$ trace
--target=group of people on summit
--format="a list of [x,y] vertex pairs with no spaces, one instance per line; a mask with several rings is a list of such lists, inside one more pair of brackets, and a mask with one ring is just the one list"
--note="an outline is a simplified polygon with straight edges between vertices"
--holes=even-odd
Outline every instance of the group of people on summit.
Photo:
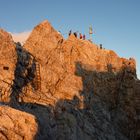
[[[86,38],[85,34],[81,35],[83,34],[79,33],[79,39],[81,39],[85,40]],[[73,33],[76,38],[78,37],[77,32],[75,32]],[[72,30],[70,30],[68,35],[70,36],[72,34]]]
[[[79,33],[79,34],[78,36],[78,31],[76,32],[72,32],[72,30],[71,30],[67,33],[64,34],[68,34],[69,37],[72,33],[76,38],[82,39],[80,40],[85,40],[86,38],[85,34]],[[93,33],[92,28],[90,25],[89,31],[90,39],[86,39],[92,43],[92,35]],[[97,45],[99,49],[106,49],[102,47],[104,46],[102,44],[98,44],[100,45]],[[64,42],[63,41],[63,39],[58,42],[60,43]],[[59,33],[61,33],[60,30]]]

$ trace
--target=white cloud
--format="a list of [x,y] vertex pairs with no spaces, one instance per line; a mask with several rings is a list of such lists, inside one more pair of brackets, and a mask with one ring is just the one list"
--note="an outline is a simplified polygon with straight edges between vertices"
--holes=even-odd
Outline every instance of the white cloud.
[[24,44],[24,43],[28,38],[31,32],[32,31],[23,31],[25,32],[17,33],[11,33],[12,36],[14,41],[16,42],[20,42],[20,43]]

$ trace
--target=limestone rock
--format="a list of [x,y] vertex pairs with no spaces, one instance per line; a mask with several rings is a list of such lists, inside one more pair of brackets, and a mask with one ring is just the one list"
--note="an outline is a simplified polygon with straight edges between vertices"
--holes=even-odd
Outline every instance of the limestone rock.
[[[96,45],[86,40],[82,40],[77,38],[73,35],[70,36],[67,40],[63,40],[62,36],[56,31],[53,28],[46,20],[35,27],[26,43],[25,42],[24,48],[30,52],[33,56],[35,56],[39,64],[40,68],[41,90],[47,94],[51,94],[57,98],[63,98],[72,99],[74,95],[79,96],[79,90],[82,90],[82,82],[80,76],[76,75],[78,63],[82,63],[82,64],[84,68],[92,71],[103,72],[112,72],[116,73],[118,72],[124,67],[130,66],[131,67],[135,70],[136,66],[135,65],[135,60],[133,59],[129,60],[120,58],[115,52],[108,50],[101,49]],[[134,74],[135,76],[135,71]]]
[[46,61],[46,57],[43,56],[48,56],[49,52],[50,54],[52,50],[57,47],[58,42],[62,39],[64,38],[51,26],[51,24],[46,20],[42,22],[34,28],[26,42],[25,48],[31,53],[38,59],[45,63]]
[[6,106],[0,106],[0,139],[3,140],[32,140],[34,139],[37,132],[38,128],[37,124],[35,120],[35,117],[31,115],[24,112],[19,111]]
[[11,35],[2,29],[0,29],[0,95],[1,93],[0,99],[1,101],[5,101],[7,102],[9,101],[9,97],[11,92],[11,88],[10,88],[13,83],[14,78],[15,78],[14,74],[16,66],[17,59],[16,48],[11,36]]
[[[13,70],[15,75],[14,82],[12,86],[13,89],[10,98],[13,104],[12,105],[18,110],[23,110],[35,116],[38,124],[38,131],[35,139],[60,139],[79,140],[77,139],[86,140],[84,139],[90,140],[94,139],[101,140],[120,140],[139,139],[140,134],[138,125],[139,119],[139,107],[140,83],[136,75],[136,63],[133,58],[127,59],[119,57],[114,51],[110,50],[102,49],[97,45],[87,40],[83,40],[75,37],[72,33],[67,40],[64,40],[60,33],[55,30],[48,21],[44,21],[35,27],[27,41],[22,48],[21,44],[16,44],[16,48],[17,60],[15,69]],[[4,97],[8,99],[8,96]]]
[[0,59],[1,57],[0,62],[0,79],[8,81],[8,80],[12,81],[14,78],[14,70],[16,66],[16,61],[17,59],[16,54],[15,45],[10,34],[5,31],[1,29],[0,30]]
[[[86,40],[77,39],[73,34],[66,40],[61,41],[54,39],[58,33],[55,30],[55,35],[51,32],[52,28],[46,21],[34,28],[34,29],[30,37],[25,44],[24,48],[30,51],[33,55],[37,57],[40,66],[41,88],[45,95],[50,95],[57,99],[54,106],[60,106],[54,110],[56,110],[55,115],[63,118],[63,111],[69,112],[74,111],[78,113],[75,109],[76,108],[81,112],[83,109],[83,112],[89,111],[89,113],[81,113],[84,116],[81,116],[80,120],[75,116],[77,122],[74,123],[73,130],[78,129],[78,134],[80,138],[89,139],[125,139],[129,138],[132,139],[136,136],[135,132],[136,128],[135,127],[137,119],[135,119],[136,111],[133,105],[135,104],[135,100],[131,99],[135,96],[135,82],[137,78],[136,75],[136,64],[134,59],[132,58],[129,59],[121,58],[114,52],[110,50],[100,49],[97,45],[90,42]],[[73,133],[70,128],[67,128],[66,122],[62,123],[60,129],[59,126],[61,124],[56,125],[58,128],[60,136],[57,136],[61,139],[65,139],[67,136],[71,139],[78,139]],[[49,31],[49,36],[53,36],[50,41],[48,36]],[[125,128],[129,124],[128,130]],[[99,129],[101,129],[103,133],[101,134]],[[94,117],[94,121],[92,124],[91,122]],[[123,122],[125,125],[120,126]],[[86,125],[82,124],[86,121]],[[70,138],[69,132],[72,136]],[[129,117],[126,116],[131,116],[131,120]],[[83,119],[87,117],[87,120]],[[118,110],[118,105],[120,107]],[[93,114],[94,111],[96,115]],[[91,130],[92,126],[94,128]],[[88,125],[91,123],[91,126]],[[62,119],[58,119],[58,121]]]

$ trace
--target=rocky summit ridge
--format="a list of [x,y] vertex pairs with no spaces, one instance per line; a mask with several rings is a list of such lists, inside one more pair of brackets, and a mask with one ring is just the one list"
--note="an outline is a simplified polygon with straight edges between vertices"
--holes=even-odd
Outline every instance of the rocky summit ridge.
[[[0,139],[4,140],[8,139],[9,140],[21,139],[30,140],[37,139],[41,140],[45,139],[60,140],[109,140],[136,140],[140,138],[140,129],[138,124],[140,107],[139,103],[140,95],[140,82],[137,78],[136,71],[136,61],[132,58],[120,58],[114,51],[101,48],[97,45],[87,40],[84,40],[77,38],[72,34],[65,40],[62,35],[53,28],[49,22],[45,20],[35,27],[27,40],[23,46],[19,43],[15,43],[12,39],[11,35],[0,28],[0,105],[1,103],[0,110]],[[9,123],[5,122],[8,120]]]

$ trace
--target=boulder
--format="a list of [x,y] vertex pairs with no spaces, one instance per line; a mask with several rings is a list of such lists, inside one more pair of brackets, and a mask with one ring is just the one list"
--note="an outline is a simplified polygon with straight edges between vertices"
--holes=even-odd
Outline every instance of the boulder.
[[24,112],[16,110],[7,106],[0,106],[0,139],[3,140],[31,140],[35,139],[36,134],[38,130],[38,126],[37,124],[34,116]]

